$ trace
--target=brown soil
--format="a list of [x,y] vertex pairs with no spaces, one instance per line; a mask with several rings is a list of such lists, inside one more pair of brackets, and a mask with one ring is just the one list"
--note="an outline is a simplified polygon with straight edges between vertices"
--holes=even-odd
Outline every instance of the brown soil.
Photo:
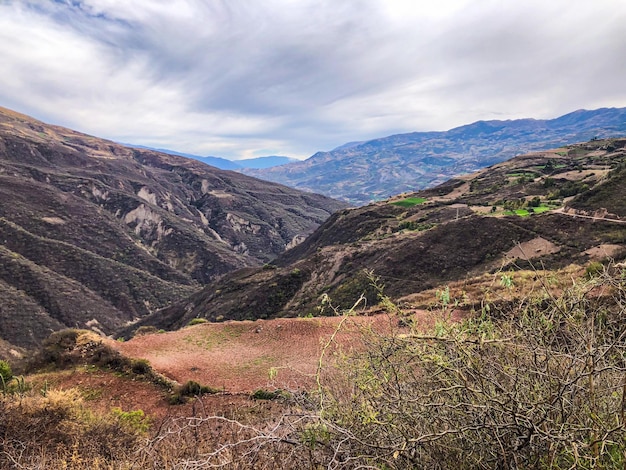
[[508,258],[516,258],[524,260],[528,260],[546,255],[547,254],[558,252],[560,249],[557,245],[541,237],[538,237],[528,241],[517,245],[504,255]]
[[607,244],[602,244],[595,247],[589,249],[584,252],[586,254],[593,260],[600,260],[608,258],[612,258],[624,249],[623,245]]
[[323,352],[325,361],[332,360],[338,351],[350,351],[361,347],[361,336],[357,332],[362,328],[368,328],[380,332],[388,332],[399,323],[395,316],[379,314],[372,316],[301,318],[199,324],[172,332],[140,336],[123,343],[116,342],[114,346],[126,356],[147,359],[157,371],[180,383],[190,380],[229,392],[250,392],[260,388],[306,389],[314,385],[316,371]]
[[109,371],[80,368],[71,371],[39,374],[29,377],[29,383],[38,389],[77,389],[81,394],[87,408],[98,413],[106,414],[116,407],[125,411],[142,410],[155,426],[169,418],[218,415],[234,419],[249,417],[262,420],[264,416],[270,416],[277,413],[285,405],[279,402],[254,400],[248,393],[223,393],[206,395],[176,406],[169,404],[167,393],[153,384],[139,380],[118,376]]

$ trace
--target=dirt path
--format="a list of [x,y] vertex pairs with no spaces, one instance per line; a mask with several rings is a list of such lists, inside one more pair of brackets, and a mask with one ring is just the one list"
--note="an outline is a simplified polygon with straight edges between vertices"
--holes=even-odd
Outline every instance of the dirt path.
[[626,220],[616,219],[604,217],[595,216],[591,216],[580,214],[566,212],[564,207],[551,211],[551,213],[559,214],[570,217],[590,219],[600,221],[605,221],[622,224],[626,224]]

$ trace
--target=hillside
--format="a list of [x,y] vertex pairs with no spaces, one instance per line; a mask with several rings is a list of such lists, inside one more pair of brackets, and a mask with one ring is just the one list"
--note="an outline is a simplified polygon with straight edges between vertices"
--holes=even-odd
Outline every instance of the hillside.
[[591,111],[581,110],[550,120],[525,119],[501,121],[480,121],[443,132],[417,132],[346,144],[328,152],[319,152],[304,161],[262,170],[245,170],[248,174],[303,190],[311,191],[347,201],[354,205],[360,205],[387,198],[400,193],[419,190],[442,183],[452,177],[473,172],[488,166],[530,151],[543,150],[585,141],[595,137],[618,137],[626,133],[626,108],[605,108]]
[[211,284],[188,299],[145,318],[141,323],[167,329],[180,328],[196,317],[219,321],[328,314],[323,305],[327,295],[339,308],[348,308],[364,292],[370,305],[377,303],[377,295],[366,272],[371,271],[383,284],[388,295],[412,308],[427,307],[419,293],[454,282],[465,294],[467,307],[480,300],[468,294],[474,281],[489,272],[510,272],[534,266],[549,269],[563,268],[573,263],[584,266],[593,260],[626,257],[626,208],[624,204],[626,156],[626,138],[595,141],[517,157],[474,174],[454,179],[434,188],[404,195],[366,206],[337,212],[303,243],[281,255],[271,265],[235,271]]
[[187,296],[204,284],[234,269],[268,263],[288,247],[298,243],[343,204],[322,196],[300,192],[277,184],[264,182],[235,172],[222,171],[192,160],[143,149],[134,149],[59,127],[49,125],[0,107],[0,296],[0,337],[17,346],[34,347],[52,331],[69,326],[90,327],[107,334],[130,321]]

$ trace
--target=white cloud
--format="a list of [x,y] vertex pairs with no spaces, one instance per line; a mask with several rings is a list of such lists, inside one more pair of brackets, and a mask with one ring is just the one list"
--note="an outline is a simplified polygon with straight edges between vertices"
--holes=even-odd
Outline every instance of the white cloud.
[[480,119],[530,117],[552,117],[583,107],[626,106],[624,51],[626,47],[626,3],[620,0],[571,1],[441,0],[435,3],[405,0],[361,0],[348,2],[301,0],[80,0],[6,0],[0,3],[0,104],[49,121],[108,138],[202,154],[236,157],[270,153],[304,156],[351,141],[416,130],[441,130]]

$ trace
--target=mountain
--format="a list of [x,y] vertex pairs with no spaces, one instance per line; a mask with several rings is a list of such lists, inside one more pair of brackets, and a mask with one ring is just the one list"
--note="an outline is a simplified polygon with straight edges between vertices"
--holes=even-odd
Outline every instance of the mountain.
[[212,156],[207,156],[205,157],[192,154],[175,151],[170,149],[158,148],[127,143],[123,143],[122,145],[132,148],[151,150],[171,155],[180,156],[200,161],[206,164],[222,170],[236,170],[241,168],[241,166],[230,160],[224,158]]
[[331,214],[346,204],[325,197],[258,180],[235,172],[219,170],[196,161],[151,150],[130,148],[60,127],[50,125],[0,107],[0,315],[0,337],[17,346],[33,347],[54,330],[70,326],[89,327],[108,334],[128,322],[190,295],[201,286],[235,269],[270,262],[287,248],[300,242]]
[[149,146],[136,145],[125,143],[125,147],[138,148],[157,151],[163,153],[194,159],[223,170],[261,169],[270,168],[276,166],[299,161],[298,159],[284,156],[268,156],[244,159],[234,161],[219,157],[213,156],[200,156],[168,149],[148,147]]
[[283,156],[263,156],[265,157],[260,157],[248,159],[236,160],[235,163],[239,165],[240,168],[257,169],[265,169],[290,163],[298,162],[299,160],[294,158]]
[[208,156],[204,157],[192,155],[180,155],[200,161],[208,165],[224,170],[238,170],[242,167],[238,164],[230,160],[219,157],[212,156]]
[[[356,208],[342,210],[334,214],[302,243],[282,254],[271,265],[234,271],[210,284],[187,299],[144,318],[142,324],[168,329],[178,329],[197,316],[215,321],[318,315],[330,311],[324,307],[327,298],[340,308],[349,308],[362,293],[371,307],[378,302],[378,293],[372,286],[370,272],[384,284],[386,295],[408,308],[428,308],[419,293],[456,284],[467,304],[480,301],[481,297],[472,298],[472,289],[487,273],[504,272],[515,278],[515,271],[536,267],[558,269],[574,264],[585,267],[591,260],[624,259],[626,253],[626,138],[588,142],[520,156],[470,175],[455,178],[433,188]],[[432,291],[426,298],[433,299],[436,295]],[[492,284],[494,275],[486,277]]]
[[501,121],[480,121],[443,132],[417,132],[390,136],[365,142],[351,142],[328,152],[319,152],[304,161],[262,170],[244,170],[247,174],[300,189],[319,193],[359,205],[409,191],[419,190],[439,184],[454,176],[469,173],[529,151],[542,150],[584,141],[594,138],[614,137],[626,134],[626,108],[605,108],[591,111],[581,110],[550,120],[525,119]]

